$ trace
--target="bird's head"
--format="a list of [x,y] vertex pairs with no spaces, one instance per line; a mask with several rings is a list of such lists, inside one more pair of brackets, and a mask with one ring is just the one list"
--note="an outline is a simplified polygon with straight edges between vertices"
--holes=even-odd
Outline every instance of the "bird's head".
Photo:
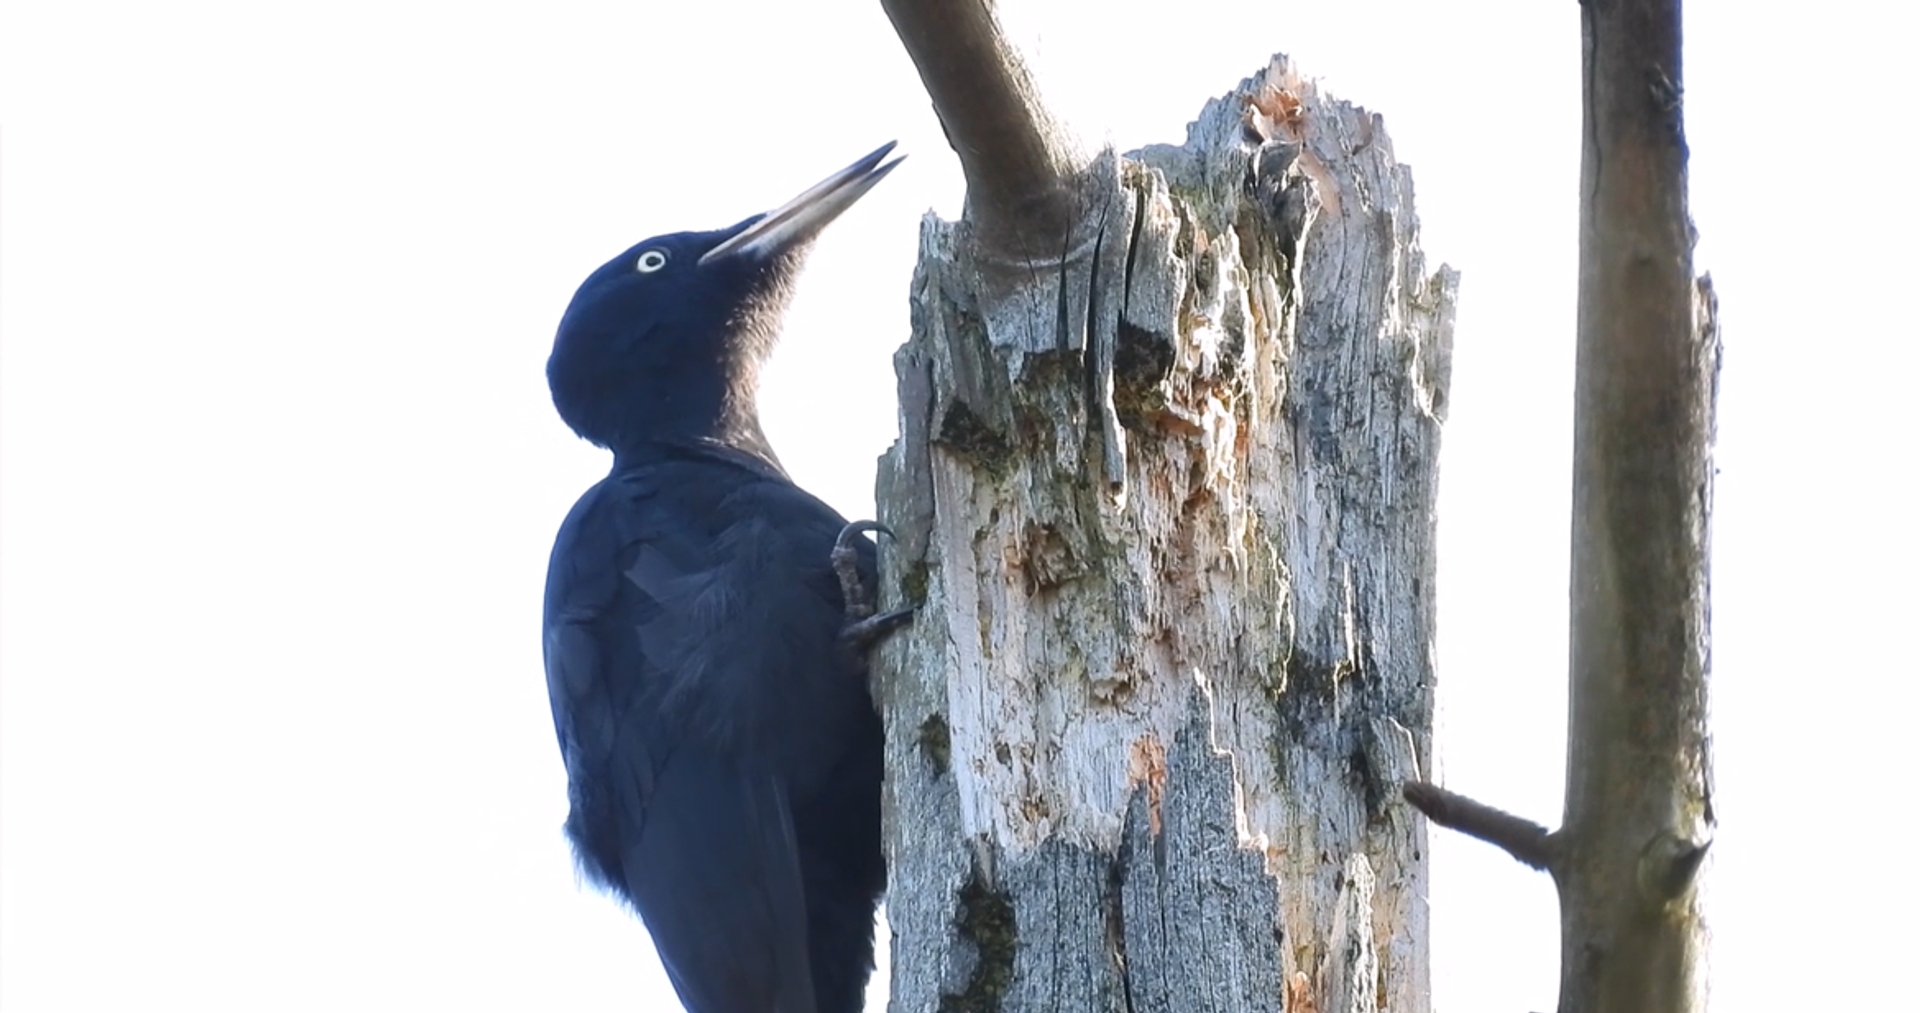
[[579,288],[562,319],[547,369],[554,405],[568,425],[583,438],[621,454],[658,440],[709,438],[770,455],[758,425],[755,399],[760,366],[772,349],[800,267],[817,233],[886,175],[900,160],[884,161],[894,145],[889,143],[775,210],[718,231],[667,234],[641,242],[594,271]]

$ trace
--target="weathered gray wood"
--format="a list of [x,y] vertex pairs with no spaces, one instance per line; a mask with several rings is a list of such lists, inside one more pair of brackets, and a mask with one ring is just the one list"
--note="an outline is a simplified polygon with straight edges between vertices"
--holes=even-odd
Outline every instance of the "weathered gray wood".
[[898,354],[902,437],[881,463],[880,514],[898,537],[882,555],[884,595],[920,605],[913,627],[882,648],[877,688],[888,727],[887,807],[895,1011],[1427,1009],[1425,826],[1397,803],[1397,788],[1429,767],[1433,680],[1434,507],[1456,279],[1449,269],[1428,273],[1417,244],[1411,182],[1375,116],[1327,97],[1279,59],[1201,113],[1184,144],[1098,158],[1076,181],[1077,221],[1047,250],[1020,256],[961,223],[926,220],[913,292],[913,336]]

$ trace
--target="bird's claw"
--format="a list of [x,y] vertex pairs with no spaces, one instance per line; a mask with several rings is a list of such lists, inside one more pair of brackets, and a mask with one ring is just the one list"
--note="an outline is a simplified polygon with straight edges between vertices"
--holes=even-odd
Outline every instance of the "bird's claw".
[[859,555],[856,546],[862,534],[871,530],[892,538],[892,531],[875,521],[856,521],[846,525],[838,536],[830,557],[832,566],[840,585],[846,612],[850,621],[859,622],[873,616],[876,609],[874,592],[866,586],[859,573]]
[[832,566],[841,587],[847,622],[840,635],[841,641],[861,652],[911,620],[913,609],[905,609],[876,615],[876,594],[860,576],[857,543],[863,534],[870,531],[893,537],[889,529],[875,521],[856,521],[846,525],[837,538],[830,557]]

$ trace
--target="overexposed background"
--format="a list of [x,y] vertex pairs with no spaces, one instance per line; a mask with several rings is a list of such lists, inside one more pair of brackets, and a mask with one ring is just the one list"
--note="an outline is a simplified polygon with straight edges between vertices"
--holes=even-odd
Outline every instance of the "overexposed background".
[[[891,352],[907,335],[906,291],[921,212],[958,213],[962,180],[910,64],[872,0],[733,3],[93,3],[11,0],[0,14],[0,904],[0,1009],[54,1010],[661,1009],[673,1003],[639,924],[577,881],[560,829],[566,801],[539,661],[539,604],[549,539],[568,505],[606,466],[552,414],[542,372],[554,326],[576,283],[603,260],[650,233],[725,225],[776,204],[890,137],[913,157],[824,236],[766,385],[766,428],[798,480],[852,516],[870,516],[873,461],[895,434]],[[1914,428],[1915,324],[1893,295],[1911,281],[1917,214],[1899,175],[1911,172],[1906,37],[1867,0],[1798,6],[1695,0],[1688,15],[1687,109],[1700,266],[1716,276],[1725,332],[1714,572],[1718,840],[1710,878],[1715,1006],[1721,1010],[1882,1008],[1913,948],[1910,805],[1892,790],[1916,705]],[[1004,0],[1052,102],[1093,143],[1177,142],[1201,105],[1285,50],[1336,93],[1385,114],[1399,157],[1414,165],[1426,251],[1464,271],[1441,515],[1443,774],[1452,786],[1552,824],[1560,811],[1578,128],[1578,7],[1572,0],[1122,3]],[[1441,1011],[1544,1011],[1556,1001],[1557,923],[1551,884],[1483,846],[1435,834],[1435,995]]]

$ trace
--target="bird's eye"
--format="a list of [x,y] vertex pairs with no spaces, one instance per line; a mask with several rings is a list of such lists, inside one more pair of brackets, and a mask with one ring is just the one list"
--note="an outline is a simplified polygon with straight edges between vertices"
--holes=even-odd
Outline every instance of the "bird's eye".
[[636,269],[642,273],[653,273],[663,268],[669,260],[666,251],[655,249],[650,249],[640,254],[636,263]]

